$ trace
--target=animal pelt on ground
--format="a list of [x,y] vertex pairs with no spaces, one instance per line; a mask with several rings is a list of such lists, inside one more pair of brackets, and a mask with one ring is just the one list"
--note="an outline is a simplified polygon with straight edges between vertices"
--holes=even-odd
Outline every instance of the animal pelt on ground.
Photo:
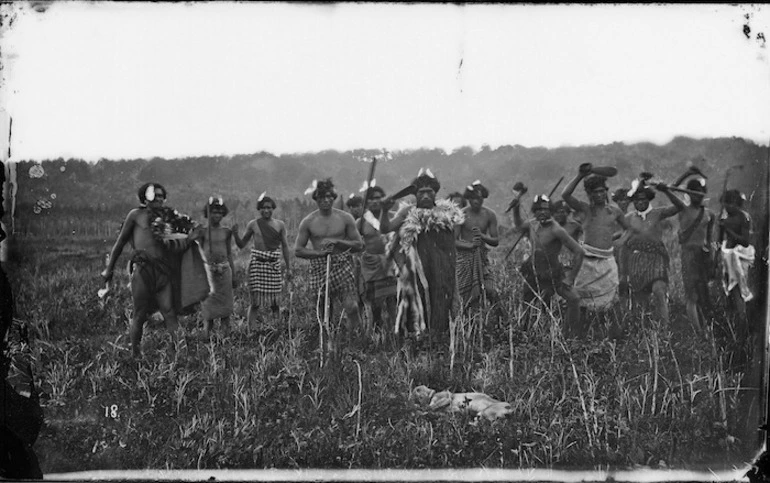
[[483,393],[476,392],[454,393],[447,391],[438,392],[423,385],[419,385],[413,390],[412,396],[420,405],[426,405],[432,410],[447,410],[451,412],[459,412],[475,414],[477,418],[483,417],[491,421],[502,418],[514,412],[509,403],[497,400]]

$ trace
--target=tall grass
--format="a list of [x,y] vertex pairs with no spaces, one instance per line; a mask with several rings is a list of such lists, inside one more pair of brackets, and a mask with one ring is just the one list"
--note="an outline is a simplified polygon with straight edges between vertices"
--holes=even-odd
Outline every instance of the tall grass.
[[[503,467],[670,466],[685,467],[731,465],[750,459],[759,435],[745,429],[756,382],[746,378],[747,358],[737,357],[741,341],[734,319],[716,310],[708,321],[712,330],[702,336],[694,334],[674,293],[671,325],[663,326],[647,311],[618,314],[622,336],[609,340],[598,318],[585,340],[567,340],[561,335],[561,303],[532,307],[527,318],[518,295],[522,279],[498,258],[492,263],[503,305],[511,319],[498,321],[482,313],[459,314],[451,321],[448,345],[433,353],[408,345],[338,346],[338,356],[319,365],[316,302],[304,286],[308,268],[298,263],[291,308],[266,336],[249,331],[244,320],[249,301],[243,284],[236,291],[236,312],[230,334],[218,334],[210,341],[201,338],[196,315],[181,319],[187,333],[175,356],[169,350],[170,341],[161,323],[152,322],[143,339],[145,359],[135,363],[126,347],[131,304],[128,290],[117,288],[102,305],[96,296],[106,243],[66,247],[65,258],[41,244],[28,243],[23,264],[12,267],[10,275],[16,286],[17,318],[31,328],[40,390],[48,422],[36,445],[44,472],[114,468],[171,468],[336,467],[340,468]],[[511,404],[514,414],[500,421],[475,420],[469,415],[431,412],[410,399],[411,390],[422,383],[437,390],[482,391]],[[246,251],[237,255],[236,269],[242,273],[248,261]],[[126,286],[126,274],[116,274],[116,287]],[[104,408],[118,407],[114,419]],[[338,324],[339,306],[331,323]]]

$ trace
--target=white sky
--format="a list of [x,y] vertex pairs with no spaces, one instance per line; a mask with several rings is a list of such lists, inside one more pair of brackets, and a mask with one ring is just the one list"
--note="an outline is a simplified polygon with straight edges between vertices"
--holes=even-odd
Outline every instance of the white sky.
[[[44,13],[35,12],[27,3],[3,7],[16,13],[13,25],[3,32],[3,108],[13,119],[12,160],[78,157],[84,159],[246,154],[264,150],[276,153],[362,148],[398,149],[512,144],[550,146],[646,141],[665,143],[677,134],[697,137],[742,136],[766,145],[770,136],[770,62],[759,32],[770,38],[770,9],[761,5],[599,6],[421,5],[339,4],[333,6],[225,3],[177,4],[70,3],[55,3]],[[749,13],[750,40],[742,33]]]

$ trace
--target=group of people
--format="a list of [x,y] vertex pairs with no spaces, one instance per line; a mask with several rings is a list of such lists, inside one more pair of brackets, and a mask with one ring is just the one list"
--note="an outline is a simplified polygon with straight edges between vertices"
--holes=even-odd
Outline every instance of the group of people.
[[[390,197],[370,180],[362,189],[363,195],[347,199],[348,212],[333,206],[339,196],[331,179],[316,181],[306,190],[318,207],[301,221],[291,257],[284,222],[272,217],[277,203],[264,193],[257,200],[258,218],[249,222],[242,238],[237,224],[228,229],[221,224],[228,211],[222,198],[210,198],[205,209],[208,226],[195,226],[183,239],[185,249],[196,244],[206,270],[209,291],[201,305],[207,335],[218,318],[226,331],[233,308],[234,268],[231,244],[243,249],[253,239],[247,274],[250,297],[248,325],[260,324],[263,308],[278,314],[285,281],[291,280],[293,257],[309,260],[308,290],[328,321],[333,301],[339,302],[345,315],[348,340],[361,327],[362,309],[369,310],[375,326],[390,334],[428,334],[431,340],[448,336],[449,318],[473,309],[492,310],[497,317],[506,320],[489,261],[489,251],[500,244],[497,215],[483,204],[490,191],[478,180],[443,200],[437,196],[441,184],[429,169],[422,169],[407,188]],[[601,311],[612,307],[621,294],[638,304],[651,295],[660,321],[668,323],[669,254],[663,241],[664,220],[678,215],[683,277],[688,316],[697,330],[703,330],[702,306],[707,302],[715,225],[723,264],[725,288],[745,319],[745,305],[753,296],[748,286],[746,270],[751,260],[750,217],[742,208],[743,196],[735,189],[722,194],[723,213],[718,216],[702,204],[706,191],[705,175],[692,166],[672,185],[653,181],[646,172],[628,188],[615,190],[610,201],[607,170],[585,163],[562,192],[560,201],[542,193],[533,198],[531,219],[523,219],[519,196],[510,203],[515,229],[530,241],[530,253],[517,269],[523,288],[521,300],[526,310],[559,295],[566,303],[563,332],[569,337],[583,337],[587,331],[581,309]],[[102,275],[109,282],[124,244],[132,242],[130,281],[134,306],[130,337],[134,355],[141,355],[142,326],[152,312],[160,310],[174,339],[178,329],[166,243],[153,232],[153,212],[163,205],[168,192],[159,183],[147,183],[138,190],[141,206],[129,212]],[[653,208],[651,203],[659,191],[669,200],[668,206]],[[578,200],[573,193],[582,180],[588,201]],[[392,211],[399,198],[411,194],[416,199]],[[673,190],[686,193],[684,202]]]

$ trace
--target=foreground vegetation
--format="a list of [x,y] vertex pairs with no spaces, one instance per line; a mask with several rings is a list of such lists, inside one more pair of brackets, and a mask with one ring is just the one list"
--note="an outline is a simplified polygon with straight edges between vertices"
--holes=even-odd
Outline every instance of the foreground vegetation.
[[[29,326],[47,423],[35,445],[44,473],[101,469],[190,468],[337,467],[341,468],[518,467],[731,467],[751,460],[759,446],[759,357],[748,350],[742,331],[724,311],[710,312],[710,331],[698,336],[686,322],[682,305],[674,297],[671,326],[663,327],[644,310],[619,311],[607,320],[619,322],[624,333],[614,340],[604,338],[606,320],[594,320],[592,335],[583,341],[566,341],[560,334],[559,304],[528,319],[522,318],[516,295],[520,279],[500,258],[508,250],[498,249],[494,269],[510,321],[484,320],[480,317],[458,317],[452,324],[454,345],[426,350],[406,342],[389,345],[377,334],[341,351],[338,358],[320,367],[315,310],[305,289],[306,266],[299,263],[289,308],[268,332],[249,331],[244,322],[247,294],[243,283],[236,291],[236,315],[232,333],[204,342],[195,315],[186,317],[187,337],[174,353],[161,322],[151,323],[144,337],[145,360],[131,360],[127,337],[131,308],[128,290],[117,290],[104,302],[96,297],[103,260],[111,240],[71,243],[25,240],[17,262],[8,267],[17,300],[16,319]],[[438,390],[481,391],[511,404],[515,414],[494,422],[427,410],[409,398],[411,390],[421,383]],[[245,251],[239,255],[235,266],[242,275],[247,262]],[[126,274],[116,274],[116,282],[126,285]]]

